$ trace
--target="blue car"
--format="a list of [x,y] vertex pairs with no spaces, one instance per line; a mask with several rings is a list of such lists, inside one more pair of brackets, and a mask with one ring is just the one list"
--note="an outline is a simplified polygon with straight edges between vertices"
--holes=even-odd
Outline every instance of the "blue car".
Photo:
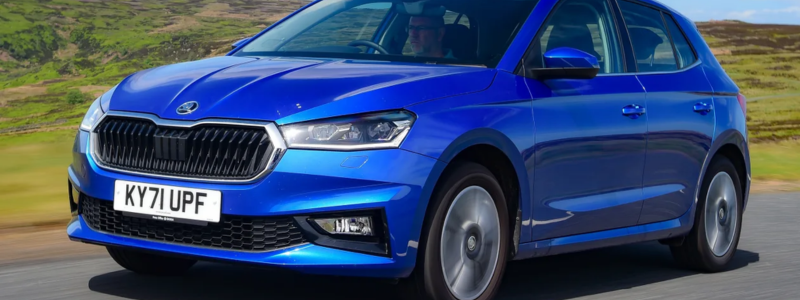
[[252,37],[238,41],[227,55],[154,68],[130,75],[92,104],[76,135],[68,183],[72,219],[66,230],[71,240],[105,246],[113,259],[126,269],[143,274],[176,275],[200,261],[231,262],[317,274],[397,279],[406,290],[426,299],[491,299],[496,295],[508,261],[645,241],[661,241],[685,267],[704,272],[724,271],[736,252],[750,185],[750,168],[746,124],[746,99],[718,63],[690,19],[653,0],[321,0],[309,4]]

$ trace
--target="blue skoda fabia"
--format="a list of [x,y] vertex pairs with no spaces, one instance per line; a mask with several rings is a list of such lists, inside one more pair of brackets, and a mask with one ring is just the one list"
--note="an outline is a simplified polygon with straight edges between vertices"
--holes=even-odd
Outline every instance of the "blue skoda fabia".
[[313,2],[256,35],[236,43],[226,56],[159,67],[132,74],[94,102],[77,132],[69,174],[69,194],[73,218],[66,229],[72,240],[105,246],[121,267],[143,274],[179,274],[199,260],[245,263],[317,274],[395,278],[424,299],[491,299],[497,292],[508,261],[656,239],[670,248],[678,263],[703,272],[723,271],[736,251],[749,190],[750,168],[745,120],[746,102],[689,19],[653,0],[325,0]]

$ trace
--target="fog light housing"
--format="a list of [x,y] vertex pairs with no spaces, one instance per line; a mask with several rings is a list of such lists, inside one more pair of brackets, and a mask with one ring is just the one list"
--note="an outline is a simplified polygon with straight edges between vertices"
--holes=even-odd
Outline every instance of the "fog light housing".
[[360,216],[358,217],[326,218],[322,219],[312,219],[318,226],[329,234],[336,235],[346,235],[369,236],[374,236],[374,231],[372,218],[368,216]]
[[345,211],[294,216],[296,222],[304,232],[304,237],[311,243],[322,246],[368,254],[391,257],[391,251],[389,243],[387,218],[384,209],[366,209],[353,211]]

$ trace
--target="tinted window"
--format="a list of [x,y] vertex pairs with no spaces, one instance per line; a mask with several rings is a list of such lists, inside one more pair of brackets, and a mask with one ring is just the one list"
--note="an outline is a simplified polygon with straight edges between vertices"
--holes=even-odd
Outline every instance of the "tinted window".
[[470,28],[470,24],[469,19],[467,15],[463,14],[456,13],[451,11],[447,11],[444,16],[445,22],[447,24],[458,24],[463,25]]
[[[452,36],[461,33],[463,36],[465,32],[474,34],[474,30],[470,31],[471,30],[469,18],[467,15],[454,12],[449,10],[445,12],[443,17],[446,29],[450,29],[450,33],[456,32]],[[407,40],[403,49],[403,55],[414,55],[412,49],[410,40]],[[470,39],[475,40],[474,37],[467,36],[462,39]],[[454,49],[445,49],[448,51],[454,51]],[[459,49],[455,49],[456,52]]]
[[[254,39],[232,55],[239,56],[280,57],[314,57],[406,62],[481,65],[495,67],[506,52],[522,26],[539,0],[460,0],[408,2],[396,0],[326,0],[318,1],[279,23]],[[365,45],[364,41],[373,41],[379,45]]]
[[285,51],[300,51],[321,46],[322,45],[331,46],[346,46],[351,42],[357,40],[371,40],[381,23],[392,6],[392,2],[377,2],[358,6],[335,15],[314,26],[306,31],[303,35],[285,44],[280,50]]
[[696,61],[696,57],[687,39],[677,24],[674,20],[673,17],[666,14],[664,14],[665,19],[667,23],[674,45],[677,50],[678,58],[679,68],[684,68],[691,65]]
[[628,29],[638,67],[638,72],[672,71],[678,69],[674,52],[667,33],[660,11],[645,6],[623,1],[620,1],[619,4]]
[[531,60],[527,64],[538,69],[543,67],[543,54],[550,50],[562,47],[569,47],[589,53],[597,57],[600,65],[600,73],[619,73],[623,69],[616,29],[608,2],[603,0],[567,0],[553,13],[548,22],[543,28],[539,38],[534,45],[531,54]]

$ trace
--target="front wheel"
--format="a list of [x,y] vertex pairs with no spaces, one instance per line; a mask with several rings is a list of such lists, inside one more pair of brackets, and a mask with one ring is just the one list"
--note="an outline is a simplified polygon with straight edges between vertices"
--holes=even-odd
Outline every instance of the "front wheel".
[[671,253],[679,262],[694,270],[705,272],[719,272],[726,268],[736,251],[738,244],[741,230],[743,207],[743,194],[738,174],[732,162],[724,157],[717,157],[710,164],[699,194],[694,227],[681,246],[671,246]]
[[481,165],[473,163],[462,163],[444,176],[433,197],[432,213],[428,216],[420,250],[421,259],[413,276],[418,291],[425,298],[439,300],[457,300],[490,299],[497,293],[506,264],[509,242],[509,222],[506,202],[500,185],[490,171]]

